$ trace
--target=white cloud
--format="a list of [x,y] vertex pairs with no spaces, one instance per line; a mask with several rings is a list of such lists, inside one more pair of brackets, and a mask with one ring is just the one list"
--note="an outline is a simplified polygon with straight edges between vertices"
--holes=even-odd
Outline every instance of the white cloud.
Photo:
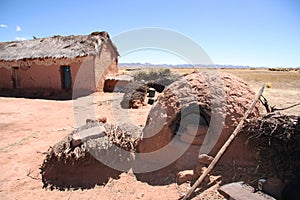
[[3,24],[0,24],[0,27],[3,28],[7,28],[7,25]]
[[17,32],[22,30],[20,26],[16,26],[16,30]]
[[27,40],[25,37],[16,37],[15,39],[18,41],[22,41]]

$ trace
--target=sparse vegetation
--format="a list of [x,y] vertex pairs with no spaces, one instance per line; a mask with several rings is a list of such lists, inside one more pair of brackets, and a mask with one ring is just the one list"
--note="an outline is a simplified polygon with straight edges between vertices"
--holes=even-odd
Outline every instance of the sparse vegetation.
[[155,82],[166,86],[170,84],[180,77],[181,76],[177,74],[172,72],[171,70],[167,68],[168,69],[150,69],[140,70],[134,73],[133,76],[136,81],[141,81],[143,80],[147,82]]
[[273,71],[265,69],[250,70],[236,69],[228,69],[224,70],[221,70],[235,75],[249,83],[250,85],[259,87],[263,83],[271,82],[272,85],[271,85],[273,89],[285,89],[294,90],[294,89],[298,90],[300,86],[300,73],[296,71]]
[[267,70],[272,71],[297,71],[300,69],[298,68],[270,68]]
[[170,76],[171,74],[171,70],[169,69],[154,69],[150,70],[141,70],[135,73],[134,76],[135,80],[143,80],[147,81],[156,79],[160,78],[164,78]]

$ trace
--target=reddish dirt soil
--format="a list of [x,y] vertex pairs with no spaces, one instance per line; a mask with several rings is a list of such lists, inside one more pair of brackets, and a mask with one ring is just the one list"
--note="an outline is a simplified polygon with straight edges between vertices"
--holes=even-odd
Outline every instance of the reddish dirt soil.
[[[67,135],[77,126],[74,121],[73,106],[72,101],[39,100],[19,98],[0,97],[0,124],[2,128],[0,130],[1,137],[0,144],[0,193],[1,199],[104,199],[177,199],[190,188],[188,183],[179,186],[174,183],[167,185],[161,185],[154,186],[142,181],[137,181],[135,176],[129,173],[122,173],[118,179],[110,179],[105,186],[97,186],[91,189],[79,190],[72,189],[64,191],[45,189],[42,188],[43,186],[39,169],[45,158],[48,148],[64,138]],[[106,116],[111,123],[115,122],[115,118],[121,117],[125,115],[131,119],[137,125],[144,125],[150,106],[146,106],[141,109],[135,110],[129,110],[129,113],[122,113],[117,117],[113,117],[111,110],[111,103],[107,103],[108,100],[115,99],[121,100],[122,94],[113,95],[107,93],[94,96],[94,101],[101,116]],[[199,196],[208,196],[204,193]]]

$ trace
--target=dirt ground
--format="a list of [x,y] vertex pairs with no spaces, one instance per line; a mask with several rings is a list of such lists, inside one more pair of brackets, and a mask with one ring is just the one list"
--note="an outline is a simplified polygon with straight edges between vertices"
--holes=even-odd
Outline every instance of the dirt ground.
[[[123,94],[101,93],[103,94],[95,94],[89,97],[84,97],[77,99],[81,101],[78,105],[71,100],[62,101],[5,97],[0,97],[0,133],[1,137],[0,144],[0,199],[177,199],[187,192],[190,187],[188,183],[179,186],[175,183],[164,185],[149,185],[147,182],[137,181],[135,176],[130,173],[122,173],[119,179],[112,179],[104,186],[97,186],[93,189],[81,190],[70,190],[64,191],[43,189],[40,172],[39,168],[45,158],[45,155],[49,147],[55,144],[71,132],[74,128],[84,124],[87,117],[94,118],[106,116],[109,123],[133,123],[138,126],[144,126],[150,107],[149,105],[137,110],[124,110],[119,105]],[[300,95],[300,72],[270,72],[266,70],[260,72],[257,70],[227,70],[230,72],[244,79],[257,91],[263,82],[270,82],[272,86],[266,89],[264,96],[269,100],[270,104],[280,108],[299,103]],[[204,192],[198,192],[194,199],[207,199],[216,198],[221,199],[224,197],[217,192],[218,182]],[[288,114],[300,115],[300,105],[284,112]],[[95,116],[90,112],[89,107],[94,107],[96,114]]]

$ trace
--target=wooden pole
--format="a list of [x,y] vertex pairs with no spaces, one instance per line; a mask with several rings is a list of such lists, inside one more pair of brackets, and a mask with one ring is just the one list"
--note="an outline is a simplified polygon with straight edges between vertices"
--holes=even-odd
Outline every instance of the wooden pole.
[[219,160],[236,136],[241,129],[244,122],[252,111],[258,101],[264,90],[265,86],[265,84],[264,84],[255,97],[250,107],[246,112],[241,120],[233,132],[221,148],[206,170],[198,179],[194,184],[187,194],[184,196],[183,200],[187,200],[190,196],[195,190],[203,181],[207,175],[211,172]]

